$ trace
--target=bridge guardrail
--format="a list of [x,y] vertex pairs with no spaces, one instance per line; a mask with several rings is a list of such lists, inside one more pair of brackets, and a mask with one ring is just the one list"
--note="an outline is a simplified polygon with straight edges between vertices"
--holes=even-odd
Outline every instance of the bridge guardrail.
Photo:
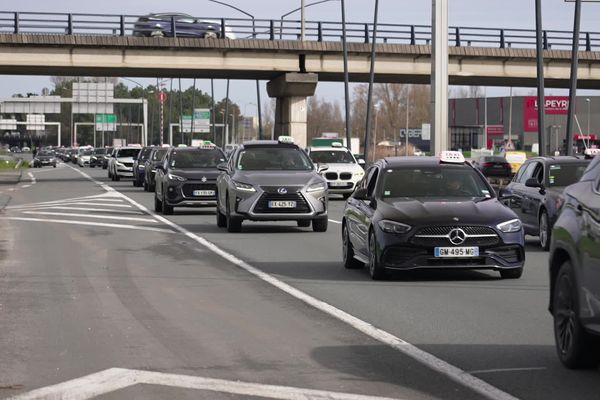
[[[0,33],[77,35],[132,36],[139,15],[37,12],[0,11]],[[449,45],[458,47],[465,46],[496,48],[535,48],[536,42],[535,30],[504,28],[460,27],[449,27]],[[280,20],[240,18],[193,17],[202,20],[216,21],[220,26],[220,31],[224,32],[226,27],[239,38],[252,38],[264,40],[299,40],[301,33],[300,21],[284,19]],[[377,42],[394,44],[427,45],[431,44],[431,27],[427,25],[416,25],[380,23],[378,27]],[[305,40],[316,41],[340,41],[342,36],[342,23],[334,21],[305,21]],[[544,49],[570,50],[572,43],[572,31],[546,30],[543,33]],[[348,42],[369,43],[372,39],[373,27],[372,23],[362,23],[348,22],[346,26]],[[600,32],[581,32],[579,46],[581,51],[600,51]],[[177,36],[176,28],[173,36]]]

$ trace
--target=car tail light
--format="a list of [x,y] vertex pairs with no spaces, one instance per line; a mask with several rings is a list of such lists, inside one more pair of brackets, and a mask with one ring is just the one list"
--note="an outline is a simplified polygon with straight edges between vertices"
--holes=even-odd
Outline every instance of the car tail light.
[[492,163],[483,163],[482,166],[485,167],[492,167],[495,165]]

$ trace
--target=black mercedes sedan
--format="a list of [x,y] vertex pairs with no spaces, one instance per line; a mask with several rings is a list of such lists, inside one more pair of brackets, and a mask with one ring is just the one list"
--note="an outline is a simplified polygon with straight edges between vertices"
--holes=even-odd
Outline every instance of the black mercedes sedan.
[[550,242],[549,274],[550,278],[550,300],[549,309],[553,316],[555,344],[559,360],[568,368],[595,367],[600,361],[600,175],[600,157],[596,156],[582,176],[579,182],[567,187],[564,191],[564,204],[554,227]]
[[481,173],[465,161],[461,153],[444,151],[440,157],[402,157],[388,158],[377,161],[367,170],[366,176],[346,203],[342,224],[343,259],[346,268],[361,268],[367,263],[372,279],[384,279],[390,270],[437,269],[455,268],[472,269],[490,269],[499,271],[502,278],[518,278],[522,275],[525,258],[524,247],[524,232],[517,215],[497,199],[493,190]]
[[552,228],[557,218],[563,202],[562,193],[565,187],[579,181],[590,161],[586,159],[564,156],[555,157],[536,157],[528,160],[522,165],[510,184],[500,192],[501,197],[507,197],[506,203],[517,215],[522,221],[526,234],[538,236],[540,245],[545,250],[549,249]]
[[216,166],[226,161],[225,155],[221,149],[212,144],[206,144],[199,147],[182,147],[170,148],[163,158],[163,163],[157,166],[155,178],[155,211],[168,215],[172,214],[174,207],[198,207],[215,206],[217,201],[216,184],[217,177],[220,173]]

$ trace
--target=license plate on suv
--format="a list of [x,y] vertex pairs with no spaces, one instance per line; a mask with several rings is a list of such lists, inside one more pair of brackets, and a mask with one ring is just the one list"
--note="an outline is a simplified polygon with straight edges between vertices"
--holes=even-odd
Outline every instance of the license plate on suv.
[[479,257],[479,247],[436,247],[434,253],[435,257],[451,258],[452,257]]
[[347,182],[338,182],[334,181],[332,182],[328,182],[331,187],[338,187],[347,186]]
[[195,196],[202,197],[215,196],[215,191],[213,190],[194,190],[192,194]]
[[269,201],[268,205],[270,209],[271,208],[295,208],[296,206],[296,201]]

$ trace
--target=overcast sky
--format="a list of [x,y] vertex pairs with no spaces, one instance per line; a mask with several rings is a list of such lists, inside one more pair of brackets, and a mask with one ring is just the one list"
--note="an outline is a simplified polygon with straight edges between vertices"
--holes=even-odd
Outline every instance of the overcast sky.
[[[4,2],[3,11],[39,11],[67,13],[141,14],[164,11],[176,11],[188,13],[198,17],[244,17],[240,13],[227,7],[204,0],[172,0],[168,1],[130,0],[104,0],[100,1],[78,0],[21,0],[17,2]],[[449,24],[458,26],[520,28],[535,29],[535,0],[449,0]],[[386,23],[430,25],[431,20],[431,0],[380,0],[379,22]],[[300,6],[300,0],[223,0],[242,9],[260,19],[280,19],[281,15]],[[567,3],[563,0],[543,0],[543,29],[572,30],[574,3]],[[40,92],[43,87],[52,87],[48,77],[33,77],[0,75],[0,97],[8,97],[15,93]],[[230,95],[248,114],[255,113],[255,107],[248,103],[256,101],[254,83],[245,81],[232,81]],[[346,0],[347,22],[373,22],[374,0]],[[306,20],[340,21],[340,2],[332,1],[306,8]],[[583,3],[581,31],[600,31],[598,24],[600,20],[600,4]],[[320,83],[316,95],[332,100],[342,100],[343,86],[339,83]],[[215,82],[216,98],[222,98],[225,94],[224,82]],[[508,88],[489,88],[488,95],[508,95]],[[209,92],[209,83],[199,80],[196,87]],[[191,80],[182,80],[182,86],[191,85]],[[147,85],[151,80],[136,79]],[[299,12],[287,18],[299,18]],[[263,101],[267,98],[263,83]],[[315,0],[306,0],[307,5]],[[521,89],[523,93],[532,89]]]

